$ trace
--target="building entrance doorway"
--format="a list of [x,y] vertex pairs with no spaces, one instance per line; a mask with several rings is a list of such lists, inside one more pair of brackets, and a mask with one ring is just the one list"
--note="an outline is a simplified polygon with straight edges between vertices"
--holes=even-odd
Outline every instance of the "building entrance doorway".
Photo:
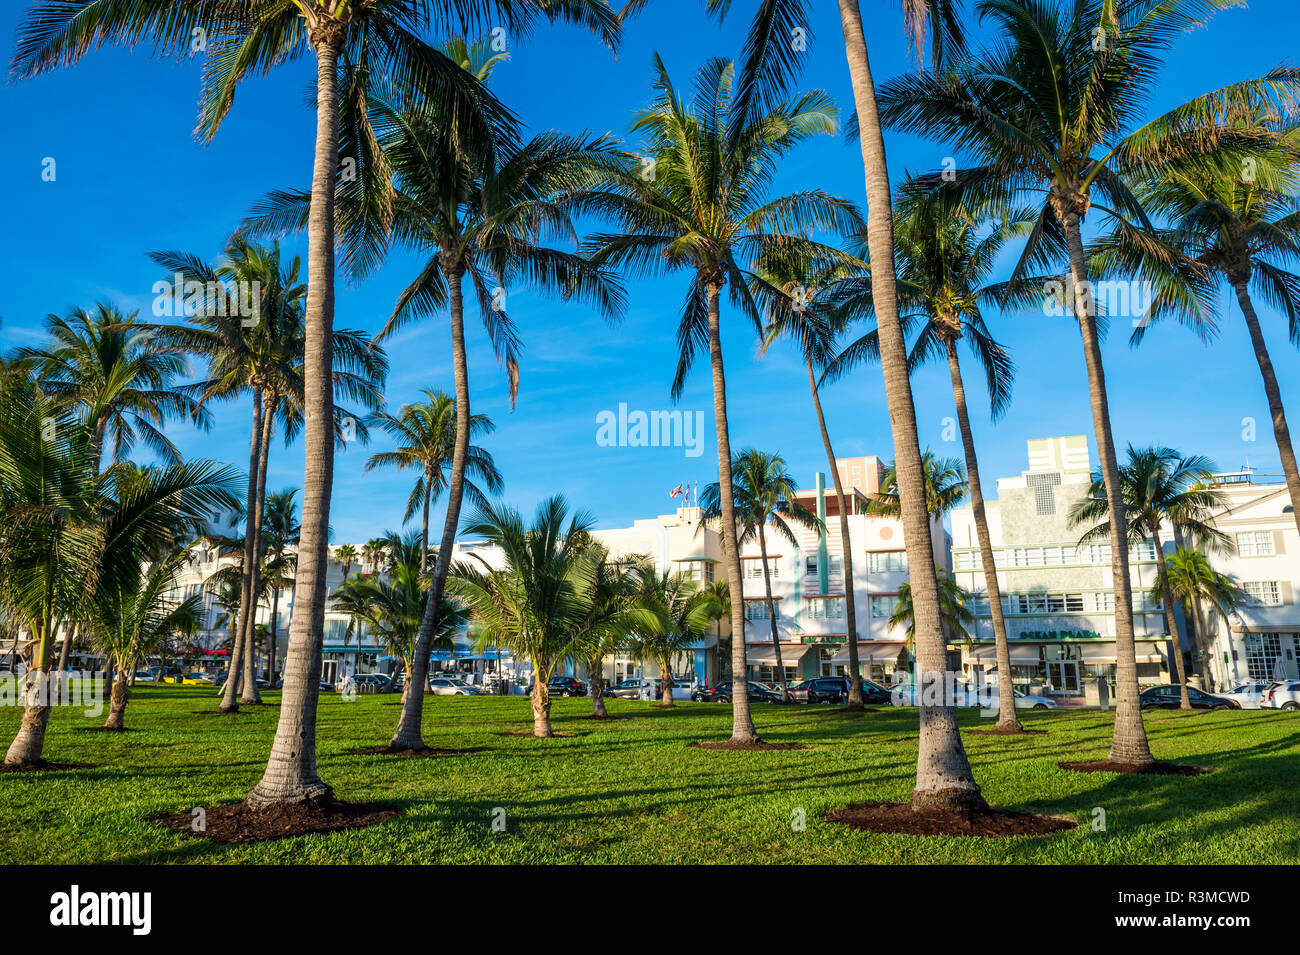
[[1047,669],[1049,684],[1052,692],[1067,694],[1076,694],[1080,692],[1078,662],[1071,660],[1047,661]]

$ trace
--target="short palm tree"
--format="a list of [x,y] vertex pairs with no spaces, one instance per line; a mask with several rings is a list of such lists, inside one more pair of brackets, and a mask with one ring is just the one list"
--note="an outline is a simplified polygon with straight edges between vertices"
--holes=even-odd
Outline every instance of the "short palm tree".
[[[778,680],[784,700],[788,698],[781,655],[775,603],[772,594],[770,570],[767,555],[767,535],[770,531],[797,548],[798,542],[793,525],[819,531],[825,529],[816,514],[797,501],[795,483],[781,455],[765,453],[753,448],[744,448],[736,455],[731,468],[733,483],[732,498],[737,546],[758,541],[765,595]],[[705,487],[699,496],[704,519],[716,523],[724,520],[720,485],[715,483]]]
[[194,594],[179,602],[169,600],[169,594],[187,565],[184,552],[175,552],[123,576],[103,580],[91,605],[88,624],[91,638],[96,647],[105,654],[115,671],[110,698],[110,710],[103,729],[121,731],[124,727],[124,717],[130,693],[130,681],[138,662],[157,650],[174,633],[196,619],[201,609],[202,594]]
[[[972,636],[970,629],[974,626],[975,618],[970,608],[971,596],[955,579],[939,570],[936,577],[939,582],[941,617],[948,639],[969,641]],[[890,627],[902,627],[907,635],[909,646],[914,645],[915,633],[915,613],[910,582],[906,582],[899,586],[895,608],[889,619]]]
[[509,648],[516,657],[530,661],[534,680],[531,698],[535,737],[552,738],[548,683],[557,666],[572,651],[575,632],[589,611],[600,554],[591,545],[592,518],[584,512],[571,513],[562,494],[542,501],[530,525],[512,508],[491,504],[476,511],[465,524],[465,532],[496,546],[502,553],[503,565],[496,569],[478,556],[457,565],[448,580],[448,592],[469,610],[480,645]]
[[1123,548],[1111,533],[1105,486],[1100,474],[1094,474],[1089,493],[1070,508],[1070,524],[1087,528],[1080,541],[1110,539],[1113,549],[1127,549],[1129,544],[1152,540],[1158,565],[1158,587],[1166,625],[1174,645],[1175,672],[1181,687],[1181,708],[1191,710],[1181,647],[1163,549],[1162,528],[1172,528],[1176,538],[1224,549],[1229,539],[1210,523],[1213,512],[1224,505],[1225,497],[1221,489],[1207,484],[1216,469],[1212,461],[1204,456],[1184,456],[1170,447],[1135,448],[1128,446],[1128,463],[1119,469],[1127,523]]
[[[388,466],[399,470],[418,469],[419,477],[408,499],[403,521],[409,521],[418,510],[421,514],[421,539],[424,550],[420,563],[421,573],[426,571],[429,542],[429,511],[447,485],[455,447],[457,417],[454,398],[444,392],[423,390],[424,400],[404,405],[395,416],[382,411],[371,416],[368,423],[389,435],[398,445],[392,451],[372,453],[366,463],[366,471]],[[498,494],[504,484],[489,452],[475,444],[466,448],[464,493],[476,507],[487,501],[484,491],[467,476],[472,473],[491,494]],[[487,415],[477,414],[470,417],[471,435],[491,433],[495,426]]]
[[302,571],[297,589],[280,720],[265,776],[247,797],[252,808],[275,803],[317,803],[331,798],[331,790],[316,773],[315,712],[319,686],[328,558],[328,528],[334,445],[330,351],[334,312],[335,199],[341,142],[354,148],[358,162],[375,160],[369,148],[376,138],[364,108],[340,94],[340,74],[379,75],[428,97],[472,139],[489,137],[496,128],[513,126],[513,119],[458,64],[423,42],[422,30],[444,31],[451,22],[484,31],[503,23],[512,33],[524,32],[540,18],[563,19],[589,28],[613,44],[619,37],[620,21],[603,0],[454,0],[330,0],[214,3],[209,0],[40,0],[30,7],[20,27],[11,73],[25,78],[76,62],[87,50],[110,42],[151,44],[156,55],[188,54],[197,35],[207,38],[207,52],[199,132],[210,139],[232,106],[237,86],[251,73],[265,73],[310,51],[315,56],[317,125],[308,230],[309,251],[304,380],[305,404],[315,412],[306,420],[303,516],[299,551]]
[[1207,605],[1225,618],[1236,606],[1239,590],[1230,577],[1214,570],[1204,552],[1191,548],[1179,546],[1165,561],[1165,572],[1150,594],[1155,599],[1165,599],[1164,590],[1167,586],[1174,598],[1182,604],[1185,617],[1190,616],[1193,623],[1193,635],[1194,659],[1201,673],[1203,688],[1209,690],[1210,682],[1207,661],[1210,648],[1209,638],[1210,630],[1204,611]]
[[91,469],[99,473],[105,441],[111,446],[113,460],[124,460],[139,439],[164,462],[175,464],[182,460],[178,450],[160,429],[168,419],[189,418],[205,430],[211,429],[212,415],[173,383],[189,373],[184,350],[160,340],[150,327],[138,321],[138,313],[123,315],[116,307],[102,302],[92,311],[74,309],[66,316],[47,315],[45,326],[53,341],[43,348],[20,348],[13,355],[19,366],[28,366],[44,391],[76,408],[91,433]]
[[[1125,524],[1116,449],[1112,433],[1092,282],[1082,238],[1082,221],[1091,208],[1121,221],[1138,220],[1126,232],[1132,242],[1151,244],[1143,234],[1151,225],[1130,186],[1146,169],[1176,156],[1191,161],[1236,138],[1214,119],[1224,100],[1260,105],[1300,91],[1300,71],[1288,68],[1202,96],[1146,123],[1139,123],[1141,108],[1157,84],[1163,57],[1182,33],[1202,25],[1207,14],[1232,4],[1229,0],[979,0],[978,11],[994,35],[987,49],[941,72],[901,76],[880,91],[880,117],[886,125],[944,142],[973,156],[976,166],[957,171],[956,184],[972,193],[1005,197],[1028,192],[1042,197],[1039,218],[1013,274],[1017,277],[1040,254],[1040,237],[1058,237],[1067,248],[1074,314],[1081,334],[1099,457],[1113,525]],[[1141,718],[1134,641],[1131,584],[1126,547],[1114,548],[1112,562],[1118,667],[1116,721],[1110,759],[1146,766],[1153,762]],[[1161,288],[1162,306],[1182,315],[1196,309],[1197,302]],[[1248,137],[1242,148],[1258,145],[1258,137]]]
[[[629,156],[621,165],[605,167],[606,187],[590,198],[590,207],[614,220],[618,231],[591,237],[593,260],[642,274],[687,271],[692,278],[677,333],[681,351],[671,393],[679,397],[695,358],[707,347],[711,366],[719,476],[719,508],[726,575],[734,595],[742,593],[724,369],[722,355],[720,298],[728,287],[732,303],[760,333],[764,322],[762,281],[746,264],[779,247],[817,263],[840,261],[840,252],[802,236],[815,229],[856,230],[861,221],[853,205],[816,188],[772,198],[773,181],[781,159],[811,136],[834,131],[837,114],[829,95],[817,90],[750,108],[746,92],[761,80],[752,72],[762,64],[751,60],[738,73],[730,60],[712,60],[698,71],[693,101],[681,98],[660,58],[655,56],[654,103],[636,117],[631,130],[641,136],[644,159]],[[735,679],[745,678],[742,600],[732,601],[732,668]],[[732,739],[740,743],[756,741],[746,694],[735,694],[733,701]]]
[[49,712],[48,688],[41,685],[51,667],[55,631],[61,622],[83,620],[102,583],[129,579],[141,565],[172,545],[183,529],[198,534],[213,512],[234,507],[233,470],[200,460],[148,469],[136,480],[116,481],[112,470],[97,477],[90,472],[91,444],[76,419],[32,388],[13,390],[0,401],[0,525],[6,529],[0,537],[0,598],[9,616],[24,621],[35,645],[25,691],[25,709],[20,729],[6,754],[5,763],[29,766],[40,764]]
[[649,565],[638,569],[634,585],[636,612],[631,644],[637,659],[653,659],[661,670],[661,706],[673,707],[674,661],[679,655],[695,649],[706,633],[716,609],[711,595],[690,578],[668,572],[658,573]]
[[335,548],[333,558],[340,563],[341,571],[342,575],[345,580],[349,577],[352,565],[358,558],[358,552],[356,547],[348,542]]

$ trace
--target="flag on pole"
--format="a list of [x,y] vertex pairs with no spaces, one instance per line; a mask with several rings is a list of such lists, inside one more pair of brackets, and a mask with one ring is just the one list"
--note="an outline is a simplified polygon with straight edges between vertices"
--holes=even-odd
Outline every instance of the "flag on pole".
[[680,484],[670,491],[670,498],[676,498],[684,492],[684,484]]

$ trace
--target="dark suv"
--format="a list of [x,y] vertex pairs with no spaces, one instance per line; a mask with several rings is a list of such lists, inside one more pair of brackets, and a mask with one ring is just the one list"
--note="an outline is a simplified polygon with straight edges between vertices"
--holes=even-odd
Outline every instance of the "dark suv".
[[[803,703],[829,703],[833,704],[848,703],[849,683],[847,677],[819,677],[793,684],[789,689],[793,701]],[[863,703],[869,705],[881,705],[891,703],[889,691],[870,681],[863,679],[862,684]]]
[[[699,701],[729,703],[732,698],[732,682],[728,681],[712,687],[703,687],[695,691],[694,698]],[[778,694],[764,688],[753,682],[748,682],[748,697],[751,702],[770,702],[781,703],[781,698]]]
[[548,682],[547,689],[549,695],[563,697],[586,696],[588,692],[586,684],[573,677],[554,677]]
[[[1181,706],[1181,685],[1164,685],[1149,688],[1140,694],[1140,708],[1144,710],[1153,708],[1176,709]],[[1223,697],[1218,697],[1189,686],[1187,689],[1190,703],[1193,708],[1214,710],[1227,709],[1241,709],[1240,703],[1235,700]]]

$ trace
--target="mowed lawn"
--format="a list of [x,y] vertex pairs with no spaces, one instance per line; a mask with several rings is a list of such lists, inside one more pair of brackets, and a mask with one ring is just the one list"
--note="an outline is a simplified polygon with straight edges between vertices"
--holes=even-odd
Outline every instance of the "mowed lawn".
[[[1077,863],[1284,863],[1300,858],[1300,714],[1278,712],[1148,713],[1147,725],[1157,757],[1217,767],[1214,774],[1196,777],[1086,775],[1059,769],[1058,758],[1101,758],[1109,746],[1110,714],[1093,711],[1024,714],[1028,725],[1050,733],[1017,739],[966,736],[968,752],[987,799],[1001,806],[1069,816],[1081,823],[1074,831],[1037,838],[997,839],[868,834],[827,822],[821,814],[858,800],[906,800],[913,780],[917,726],[915,709],[887,709],[852,718],[828,707],[759,705],[754,720],[766,740],[806,744],[807,750],[752,752],[704,751],[688,744],[729,735],[730,707],[687,703],[665,712],[640,701],[611,700],[610,711],[633,719],[600,723],[587,720],[589,699],[556,700],[555,729],[573,736],[543,741],[504,735],[530,726],[529,703],[523,698],[432,698],[426,706],[425,739],[430,746],[475,750],[467,755],[415,758],[348,755],[346,749],[385,742],[397,717],[396,696],[322,697],[318,740],[321,774],[345,800],[392,802],[407,815],[367,829],[240,846],[219,845],[156,827],[146,817],[239,800],[260,777],[274,730],[277,706],[245,708],[246,716],[197,716],[217,703],[210,688],[137,688],[126,716],[131,733],[78,732],[103,721],[65,707],[55,710],[45,752],[51,761],[90,763],[96,768],[0,777],[0,863],[533,863],[560,862],[636,863],[725,862],[817,863],[1006,862]],[[21,711],[9,706],[0,711],[5,746],[16,730]],[[960,717],[966,728],[992,725],[969,710]],[[1105,832],[1092,828],[1096,808],[1105,810]],[[493,829],[503,809],[505,831]]]

